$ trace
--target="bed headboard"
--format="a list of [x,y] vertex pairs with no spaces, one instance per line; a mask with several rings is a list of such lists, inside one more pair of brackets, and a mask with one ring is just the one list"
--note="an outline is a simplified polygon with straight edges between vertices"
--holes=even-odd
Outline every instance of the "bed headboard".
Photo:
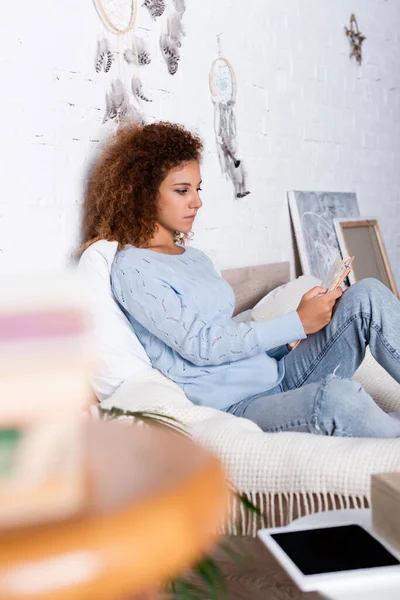
[[236,301],[234,314],[237,314],[245,310],[253,308],[267,293],[290,280],[290,266],[289,262],[280,262],[271,264],[249,267],[231,269],[222,271],[222,276],[232,287],[235,293]]

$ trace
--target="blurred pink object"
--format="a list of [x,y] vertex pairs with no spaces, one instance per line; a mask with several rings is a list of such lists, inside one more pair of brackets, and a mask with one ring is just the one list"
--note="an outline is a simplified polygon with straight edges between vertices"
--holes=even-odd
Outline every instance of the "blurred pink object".
[[64,418],[69,415],[80,414],[91,402],[92,394],[88,381],[93,359],[87,310],[87,296],[83,279],[74,271],[67,271],[57,276],[23,277],[3,283],[0,298],[0,427],[16,425],[51,418]]

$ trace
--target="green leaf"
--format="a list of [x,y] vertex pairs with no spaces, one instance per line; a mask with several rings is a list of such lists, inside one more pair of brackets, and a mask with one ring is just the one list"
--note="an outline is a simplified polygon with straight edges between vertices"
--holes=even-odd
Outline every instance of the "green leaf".
[[23,436],[23,431],[15,428],[7,428],[1,429],[0,427],[0,478],[9,476],[12,472],[16,459],[21,439]]
[[125,410],[115,407],[107,408],[99,407],[100,416],[103,420],[108,418],[113,419],[121,417],[125,417],[132,418],[145,423],[166,427],[188,437],[188,433],[181,422],[174,417],[149,411],[135,411]]
[[212,558],[204,558],[203,560],[195,565],[194,569],[208,587],[210,594],[210,600],[220,600],[227,597],[227,588],[225,579],[218,564]]
[[170,582],[171,589],[170,596],[175,600],[209,600],[207,592],[205,589],[197,585],[187,581],[183,579],[177,579]]
[[[174,579],[167,585],[167,592],[173,600],[222,600],[227,598],[227,585],[222,572],[217,563],[211,558],[206,557],[195,565],[193,569],[205,587],[197,585],[183,579]],[[149,411],[131,411],[113,407],[107,409],[99,407],[100,419],[109,419],[127,417],[132,418],[147,424],[166,427],[181,435],[189,436],[182,422],[173,417]],[[231,543],[224,541],[219,543],[223,552],[237,563],[246,562],[252,557],[245,551],[240,551],[238,547],[233,548]],[[232,490],[235,496],[243,505],[246,510],[261,517],[261,511],[243,494],[233,488]],[[235,546],[240,546],[241,540],[235,538]]]
[[248,511],[257,515],[261,517],[263,515],[262,514],[259,508],[252,503],[244,494],[240,494],[239,492],[235,492],[235,495]]

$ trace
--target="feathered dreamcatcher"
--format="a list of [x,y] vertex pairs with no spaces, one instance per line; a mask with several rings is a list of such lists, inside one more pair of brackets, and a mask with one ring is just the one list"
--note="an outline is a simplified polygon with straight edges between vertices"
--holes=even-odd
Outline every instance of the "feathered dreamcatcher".
[[[135,35],[134,27],[136,19],[137,9],[136,0],[93,0],[97,12],[103,24],[103,34],[98,41],[95,62],[95,69],[98,74],[102,72],[107,74],[106,108],[103,123],[112,120],[119,123],[122,119],[128,118],[139,123],[145,122],[141,107],[141,101],[152,102],[144,91],[139,72],[140,67],[150,64],[151,60],[150,52],[145,40]],[[165,7],[163,0],[145,0],[144,4],[155,18],[163,12]],[[125,66],[132,65],[135,73],[127,79],[127,72]],[[111,46],[116,46],[118,50],[113,50]]]
[[[144,123],[143,103],[149,103],[153,101],[144,89],[141,77],[141,69],[151,63],[152,57],[146,38],[136,35],[135,27],[138,0],[92,0],[103,25],[103,32],[98,41],[94,67],[97,74],[107,78],[106,107],[103,122],[112,121],[119,122],[123,119],[128,118],[139,123]],[[186,9],[186,0],[142,0],[141,10],[148,13],[153,21],[161,20],[160,49],[170,74],[175,74],[178,69],[183,38],[185,34],[182,23],[182,19]]]
[[242,198],[251,193],[247,190],[245,173],[242,161],[237,154],[236,131],[236,120],[234,109],[236,97],[237,85],[235,74],[233,69],[229,61],[221,56],[221,52],[219,52],[219,56],[212,64],[209,77],[209,82],[212,100],[214,105],[214,126],[218,155],[222,173],[231,180],[234,186],[235,194],[236,198]]

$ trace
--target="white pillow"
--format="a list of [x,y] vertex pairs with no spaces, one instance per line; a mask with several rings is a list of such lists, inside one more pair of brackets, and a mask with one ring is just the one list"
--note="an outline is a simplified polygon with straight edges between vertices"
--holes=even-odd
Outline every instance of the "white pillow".
[[128,378],[137,373],[152,369],[150,360],[129,322],[115,300],[111,290],[110,271],[117,249],[117,242],[110,242],[103,239],[92,244],[82,255],[77,269],[82,272],[90,285],[91,297],[89,310],[91,315],[98,362],[91,381],[93,389],[97,397],[101,401],[111,396],[120,384]]
[[254,308],[252,312],[252,321],[261,321],[277,317],[297,309],[303,295],[312,288],[321,284],[321,280],[311,275],[303,275],[296,279],[280,286],[267,294]]
[[236,315],[233,319],[234,320],[239,323],[247,323],[251,321],[252,309],[248,309]]

